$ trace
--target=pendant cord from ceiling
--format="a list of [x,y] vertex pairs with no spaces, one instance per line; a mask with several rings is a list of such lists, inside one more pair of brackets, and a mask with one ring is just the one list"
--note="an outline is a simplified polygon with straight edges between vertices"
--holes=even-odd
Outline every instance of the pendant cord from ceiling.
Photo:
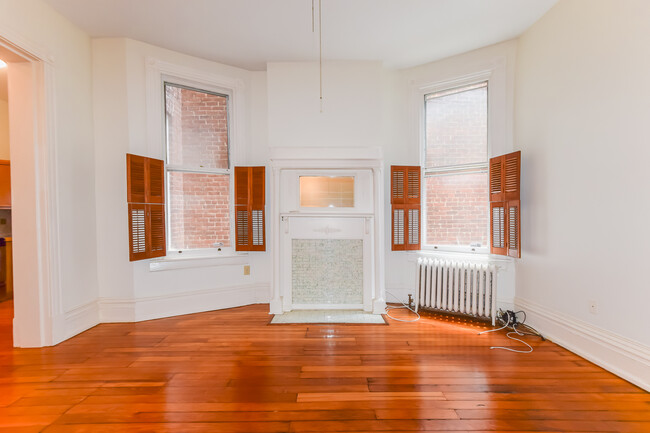
[[318,0],[319,8],[319,74],[320,96],[320,111],[322,114],[323,108],[323,83],[322,60],[322,0]]
[[[320,111],[322,114],[323,108],[323,76],[322,53],[322,0],[318,0],[318,10],[319,32],[319,93]],[[316,32],[315,31],[315,1],[317,0],[312,0],[312,33]]]

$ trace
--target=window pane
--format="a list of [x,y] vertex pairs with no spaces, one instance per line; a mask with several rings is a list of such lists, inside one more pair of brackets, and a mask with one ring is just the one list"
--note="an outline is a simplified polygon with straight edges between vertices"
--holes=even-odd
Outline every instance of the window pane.
[[354,207],[354,176],[337,176],[333,177],[327,176],[300,176],[300,207]]
[[169,199],[169,239],[170,249],[176,250],[196,248],[213,248],[215,243],[221,242],[226,246],[230,246],[230,225],[229,202],[230,179],[228,175],[176,172],[172,171],[168,173]]
[[165,84],[166,122],[168,150],[168,164],[179,165],[190,168],[228,168],[228,120],[227,111],[228,97]]
[[487,246],[488,221],[488,188],[487,173],[468,173],[462,174],[426,177],[427,243],[431,245],[454,245],[467,246],[478,243],[482,246]]
[[487,161],[487,83],[479,84],[449,91],[426,95],[425,102],[426,123],[425,127],[426,141],[426,167],[438,167]]

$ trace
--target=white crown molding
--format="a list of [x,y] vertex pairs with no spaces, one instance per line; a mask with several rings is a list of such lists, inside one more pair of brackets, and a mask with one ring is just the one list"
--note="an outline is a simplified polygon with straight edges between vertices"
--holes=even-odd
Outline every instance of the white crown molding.
[[534,327],[548,339],[640,387],[650,392],[650,347],[635,341],[558,312],[554,311],[534,302],[516,297],[515,305],[526,312],[529,325]]

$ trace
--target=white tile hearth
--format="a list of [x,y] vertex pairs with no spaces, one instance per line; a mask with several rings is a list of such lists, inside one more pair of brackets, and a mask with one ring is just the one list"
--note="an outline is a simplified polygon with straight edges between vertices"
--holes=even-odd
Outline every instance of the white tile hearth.
[[279,315],[275,315],[270,323],[275,324],[302,323],[338,323],[361,324],[386,324],[382,315],[367,313],[362,311],[350,310],[295,310]]

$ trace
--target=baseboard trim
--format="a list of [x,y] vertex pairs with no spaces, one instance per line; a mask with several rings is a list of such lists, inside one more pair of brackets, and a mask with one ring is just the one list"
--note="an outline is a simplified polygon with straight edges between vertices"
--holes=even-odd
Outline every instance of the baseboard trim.
[[74,308],[63,315],[64,322],[62,339],[56,338],[60,341],[55,341],[55,344],[68,339],[99,324],[99,306],[95,300]]
[[603,329],[558,312],[553,311],[537,303],[520,298],[515,298],[515,305],[527,313],[527,323],[534,327],[548,339],[595,364],[650,392],[650,347]]
[[130,299],[100,298],[99,302],[100,320],[103,323],[128,322],[136,322],[215,310],[268,302],[269,284],[251,284],[191,292],[179,293],[144,298]]

